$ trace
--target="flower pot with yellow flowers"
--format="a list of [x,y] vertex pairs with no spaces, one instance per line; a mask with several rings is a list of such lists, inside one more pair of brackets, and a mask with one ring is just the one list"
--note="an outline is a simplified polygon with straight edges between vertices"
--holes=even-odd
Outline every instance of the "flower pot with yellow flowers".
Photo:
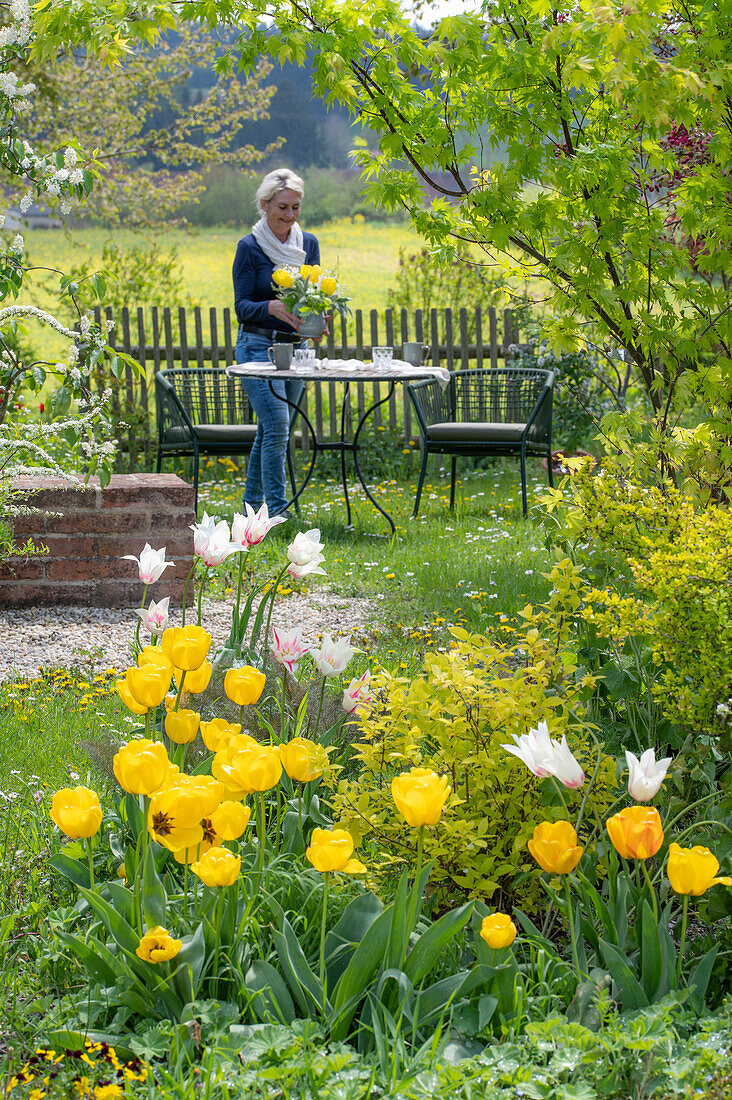
[[273,271],[273,288],[277,296],[298,319],[298,333],[304,338],[319,339],[325,333],[328,317],[337,314],[344,318],[348,312],[348,298],[335,275],[317,265],[304,265],[300,266],[283,266]]

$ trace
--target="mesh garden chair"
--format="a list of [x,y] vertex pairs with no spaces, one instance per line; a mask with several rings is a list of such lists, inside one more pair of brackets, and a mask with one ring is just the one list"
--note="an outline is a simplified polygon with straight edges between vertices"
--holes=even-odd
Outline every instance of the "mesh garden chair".
[[[178,368],[158,371],[155,376],[155,383],[158,435],[157,472],[161,469],[163,459],[170,457],[192,457],[194,464],[194,508],[197,509],[200,460],[202,456],[241,456],[250,454],[258,426],[252,420],[252,411],[241,379],[227,376],[225,368]],[[296,491],[292,459],[289,447],[287,453],[288,468],[293,495]],[[290,419],[290,431],[296,414],[293,410]]]
[[515,456],[520,458],[523,514],[527,514],[526,457],[543,457],[547,459],[549,484],[553,486],[551,446],[552,407],[554,372],[545,370],[507,367],[455,371],[444,390],[435,378],[409,384],[408,389],[419,422],[422,445],[422,462],[413,515],[417,516],[425,477],[428,456],[433,453],[452,455],[450,509],[454,507],[457,456]]

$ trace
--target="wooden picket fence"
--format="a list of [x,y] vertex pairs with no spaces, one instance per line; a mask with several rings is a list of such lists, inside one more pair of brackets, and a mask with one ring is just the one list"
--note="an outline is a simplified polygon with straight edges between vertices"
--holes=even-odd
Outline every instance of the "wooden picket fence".
[[[238,324],[230,309],[196,307],[191,310],[139,306],[133,309],[123,308],[118,318],[110,311],[95,310],[97,323],[106,319],[115,321],[108,342],[141,364],[143,371],[138,376],[129,365],[119,381],[98,375],[94,381],[99,389],[112,385],[113,416],[120,423],[117,467],[120,472],[154,468],[157,433],[155,418],[154,373],[161,369],[190,366],[219,368],[233,363]],[[473,311],[444,309],[431,311],[357,310],[347,318],[338,318],[327,341],[321,342],[319,354],[330,358],[370,359],[373,346],[392,345],[398,357],[402,342],[415,340],[429,346],[427,362],[454,370],[485,366],[495,367],[506,358],[508,345],[521,345],[513,312],[477,308]],[[301,404],[316,427],[319,438],[336,438],[339,428],[342,384],[317,381],[308,385]],[[369,426],[373,433],[386,426],[408,440],[413,437],[412,415],[406,386],[397,386],[388,403],[375,411]],[[383,393],[379,383],[357,383],[351,386],[353,413],[359,415]],[[302,433],[302,449],[308,449],[307,433]]]

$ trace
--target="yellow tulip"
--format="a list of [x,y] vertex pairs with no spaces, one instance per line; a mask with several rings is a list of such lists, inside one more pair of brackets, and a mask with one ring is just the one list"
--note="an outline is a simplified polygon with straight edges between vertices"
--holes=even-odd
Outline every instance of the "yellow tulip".
[[152,709],[158,706],[163,702],[170,686],[170,674],[164,667],[149,664],[142,667],[135,666],[128,668],[125,674],[126,683],[131,695],[140,706]]
[[484,918],[481,925],[480,936],[490,947],[496,950],[510,946],[516,937],[517,931],[515,924],[507,914],[501,913],[495,913]]
[[145,715],[148,711],[147,707],[139,704],[132,694],[127,683],[127,679],[120,679],[115,682],[116,689],[122,700],[128,708],[134,713],[140,715]]
[[322,775],[328,762],[327,754],[322,746],[305,738],[296,737],[280,747],[280,756],[285,770],[290,778],[301,783],[307,783]]
[[218,718],[209,721],[200,723],[200,729],[204,743],[210,751],[216,753],[228,743],[230,739],[241,732],[241,725],[229,723],[224,719]]
[[320,289],[325,295],[333,295],[337,289],[337,280],[331,277],[326,277],[321,280]]
[[360,861],[351,858],[354,847],[354,842],[350,833],[342,829],[325,830],[320,828],[315,828],[311,836],[310,845],[306,850],[306,858],[320,873],[339,872],[350,874],[365,873],[366,868]]
[[190,794],[197,796],[201,819],[209,818],[218,807],[224,796],[224,787],[215,777],[208,775],[196,775],[180,774],[175,779],[175,785]]
[[433,770],[422,768],[414,768],[392,779],[391,791],[394,802],[407,823],[411,827],[433,826],[439,822],[444,805],[451,791],[446,776],[439,777]]
[[254,791],[245,781],[246,777],[239,769],[237,758],[246,747],[259,748],[259,743],[247,735],[239,735],[230,737],[216,752],[212,762],[211,768],[213,776],[223,784],[226,799],[239,801]]
[[250,808],[237,801],[222,801],[211,817],[211,824],[223,840],[234,840],[239,838],[244,832],[249,822],[251,814]]
[[577,866],[585,847],[577,845],[577,835],[573,826],[567,821],[552,822],[543,822],[535,827],[533,837],[528,843],[529,850],[536,861],[546,872],[557,874],[568,874]]
[[172,627],[165,630],[162,636],[161,645],[164,652],[176,668],[189,672],[199,669],[204,662],[209,650],[211,642],[211,635],[202,628],[196,625],[190,625],[185,627]]
[[293,286],[294,282],[293,276],[288,272],[282,269],[276,269],[272,275],[272,279],[275,285],[285,288],[289,288]]
[[225,693],[231,701],[240,706],[255,704],[261,696],[265,685],[266,678],[265,674],[255,668],[248,666],[229,669],[225,675],[224,686]]
[[637,805],[626,808],[608,819],[606,826],[613,845],[622,857],[644,860],[656,854],[663,844],[664,835],[660,815],[655,807]]
[[[200,668],[185,673],[184,690],[184,695],[189,694],[199,694],[206,690],[210,681],[212,673],[212,663],[208,661],[204,661]],[[175,667],[174,671],[176,682],[179,686],[183,679],[183,670]]]
[[310,265],[302,265],[300,268],[300,275],[304,278],[309,278],[312,274],[314,268]]
[[148,931],[140,940],[136,953],[143,960],[155,964],[169,960],[175,957],[182,948],[182,940],[172,938],[165,928],[157,926]]
[[689,848],[682,848],[676,843],[670,843],[667,867],[667,874],[672,887],[676,893],[683,895],[700,896],[716,883],[732,886],[732,878],[724,876],[715,877],[719,868],[719,862],[708,848],[700,846]]
[[191,869],[203,882],[206,886],[213,887],[231,886],[236,880],[240,871],[241,859],[228,850],[220,847],[211,847],[202,858],[191,864]]
[[198,731],[200,720],[200,714],[194,711],[186,709],[180,709],[176,711],[170,711],[165,718],[165,731],[170,740],[178,744],[188,744],[194,740]]
[[151,837],[158,843],[173,852],[200,844],[203,838],[203,831],[201,821],[204,815],[200,797],[194,789],[184,787],[177,782],[156,793],[152,796],[148,814],[148,830]]
[[319,279],[323,269],[321,265],[312,265],[311,274],[311,280],[316,281]]
[[94,791],[83,786],[72,788],[62,788],[53,795],[50,816],[59,829],[72,839],[88,839],[96,834],[102,822],[102,812],[98,796]]
[[138,656],[137,663],[140,668],[148,665],[157,666],[166,670],[172,677],[173,671],[173,667],[172,663],[160,646],[147,645],[141,650]]
[[233,784],[247,793],[262,792],[271,789],[279,782],[282,772],[282,765],[279,753],[276,748],[255,743],[255,745],[236,752],[231,759],[229,778],[225,781],[227,785]]
[[168,777],[170,762],[164,744],[143,738],[131,741],[117,752],[113,759],[113,768],[116,779],[122,788],[131,794],[149,796],[162,787]]

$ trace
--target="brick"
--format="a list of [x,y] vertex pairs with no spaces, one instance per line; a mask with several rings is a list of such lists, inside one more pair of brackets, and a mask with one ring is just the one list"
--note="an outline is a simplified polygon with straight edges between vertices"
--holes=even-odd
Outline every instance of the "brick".
[[72,585],[57,585],[45,583],[35,583],[22,582],[14,584],[4,584],[0,590],[0,601],[4,607],[51,606],[58,604],[97,606],[88,598],[91,590],[89,585],[82,584]]
[[146,509],[158,506],[176,505],[180,507],[189,506],[193,509],[193,489],[177,478],[177,485],[166,488],[145,488],[143,497],[140,485],[130,485],[112,489],[108,487],[102,494],[102,508],[121,508],[143,503]]
[[[0,584],[5,585],[6,582],[33,580],[42,580],[44,576],[44,565],[45,557],[31,558],[21,558],[11,564],[0,564]],[[0,603],[3,599],[0,595]]]
[[57,582],[94,580],[118,575],[109,559],[59,559],[52,560],[47,563],[45,575],[48,581]]
[[[159,549],[165,542],[159,544],[154,538],[151,542],[150,536],[145,534],[125,535],[121,537],[107,533],[98,535],[95,541],[98,556],[106,559],[113,558],[118,559],[129,553],[138,558],[147,541],[151,543],[154,549]],[[121,565],[126,569],[137,571],[137,565],[133,562],[126,562]]]
[[29,537],[36,539],[44,533],[48,519],[45,513],[35,514],[15,517],[12,521],[15,539],[16,541],[25,540]]
[[71,509],[93,509],[97,507],[97,499],[98,489],[92,485],[79,488],[69,488],[68,482],[61,478],[46,478],[25,476],[13,480],[14,488],[25,491],[25,500],[34,507],[56,511]]
[[96,539],[89,537],[77,537],[67,534],[58,535],[48,534],[43,536],[42,543],[48,548],[50,557],[55,559],[80,558],[90,558],[96,556]]
[[138,533],[143,539],[143,544],[147,539],[148,523],[146,513],[132,513],[110,510],[87,512],[75,514],[70,511],[56,517],[48,516],[45,523],[46,530],[50,533],[59,534],[96,534],[109,532],[130,533]]
[[187,535],[192,540],[192,535],[189,527],[196,522],[195,514],[192,509],[186,509],[173,513],[162,511],[154,512],[149,515],[151,533],[164,532],[168,536],[172,533]]

